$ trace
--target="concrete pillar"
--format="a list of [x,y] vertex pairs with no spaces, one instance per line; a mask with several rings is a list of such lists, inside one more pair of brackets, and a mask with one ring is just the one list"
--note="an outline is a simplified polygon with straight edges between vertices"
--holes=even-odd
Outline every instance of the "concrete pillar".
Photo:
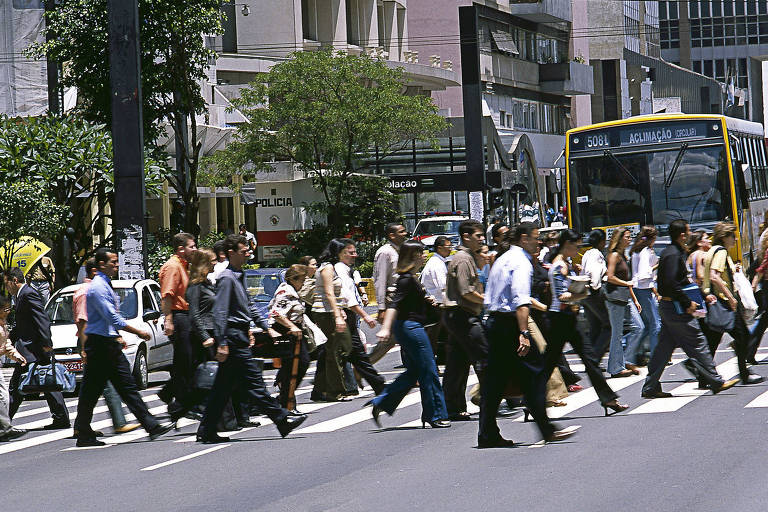
[[243,183],[242,176],[236,174],[233,178],[233,182],[236,192],[232,197],[232,201],[234,224],[233,229],[237,232],[239,224],[245,223],[245,217],[244,206],[241,202],[240,187],[241,189]]
[[210,191],[211,191],[210,195],[208,199],[209,203],[209,230],[212,232],[216,232],[218,228],[217,227],[217,217],[218,219],[217,207],[216,194],[215,187],[211,187]]

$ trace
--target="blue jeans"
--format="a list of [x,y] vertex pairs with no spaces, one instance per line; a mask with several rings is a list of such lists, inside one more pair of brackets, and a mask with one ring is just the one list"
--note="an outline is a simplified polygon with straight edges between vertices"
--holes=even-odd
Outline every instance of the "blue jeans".
[[[626,364],[634,364],[638,345],[641,339],[641,333],[643,329],[643,322],[632,300],[626,306],[606,301],[611,327],[611,337],[607,370],[612,376],[624,370]],[[626,313],[629,313],[631,326],[627,335],[623,335],[624,327],[624,321]]]
[[380,395],[373,399],[373,403],[391,416],[402,400],[418,381],[420,388],[422,407],[421,421],[430,422],[448,418],[445,400],[439,378],[430,341],[422,325],[416,321],[406,320],[395,320],[392,333],[407,356],[403,358],[407,369],[390,384],[386,386]]
[[103,395],[111,417],[112,418],[113,428],[117,429],[125,426],[127,422],[123,411],[122,402],[118,393],[110,381],[108,381],[103,392]]
[[661,327],[661,322],[658,305],[651,289],[633,289],[642,309],[640,313],[644,327],[640,336],[641,341],[648,337],[650,354],[652,354],[658,343],[658,338]]

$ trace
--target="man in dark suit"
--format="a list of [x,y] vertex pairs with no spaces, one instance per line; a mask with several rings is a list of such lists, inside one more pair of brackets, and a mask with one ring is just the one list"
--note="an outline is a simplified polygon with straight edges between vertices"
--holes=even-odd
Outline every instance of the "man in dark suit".
[[[29,363],[37,361],[44,365],[50,363],[53,348],[50,327],[50,320],[44,310],[44,305],[39,292],[30,286],[26,285],[23,273],[19,268],[11,268],[4,271],[4,281],[6,290],[14,296],[16,326],[10,331],[10,339],[15,343],[15,347]],[[69,415],[61,392],[44,393],[53,418],[53,423],[43,427],[47,430],[70,428]],[[17,366],[10,380],[10,401],[9,414],[11,418],[15,415],[24,397],[18,390],[24,368]]]

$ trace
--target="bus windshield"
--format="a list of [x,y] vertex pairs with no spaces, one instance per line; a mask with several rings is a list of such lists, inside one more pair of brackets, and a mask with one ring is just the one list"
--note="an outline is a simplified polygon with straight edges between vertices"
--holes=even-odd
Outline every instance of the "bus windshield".
[[732,218],[730,187],[725,145],[691,147],[675,144],[666,149],[622,154],[619,150],[607,151],[603,154],[580,157],[572,154],[569,160],[570,198],[574,229],[584,233],[595,228],[624,224],[655,225],[662,233],[673,219],[685,219],[694,229],[710,229],[715,223]]

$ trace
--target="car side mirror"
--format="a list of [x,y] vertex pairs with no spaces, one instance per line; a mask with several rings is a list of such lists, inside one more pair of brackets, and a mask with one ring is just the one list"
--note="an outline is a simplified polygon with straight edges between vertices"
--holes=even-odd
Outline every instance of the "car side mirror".
[[159,311],[155,310],[145,310],[143,315],[143,319],[146,323],[147,322],[153,321],[159,319],[162,315],[163,314]]

